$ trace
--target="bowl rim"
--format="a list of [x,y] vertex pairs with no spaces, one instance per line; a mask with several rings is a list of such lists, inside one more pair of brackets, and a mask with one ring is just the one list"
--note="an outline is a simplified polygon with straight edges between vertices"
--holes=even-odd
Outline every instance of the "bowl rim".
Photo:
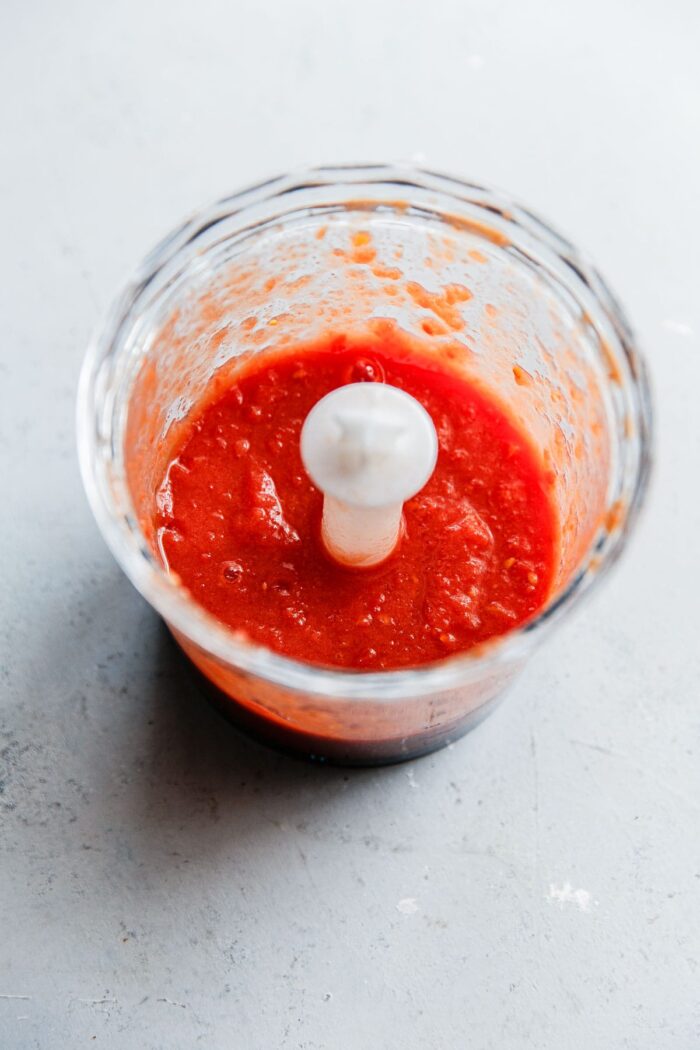
[[[84,487],[97,524],[117,562],[139,592],[164,619],[176,635],[182,635],[201,652],[234,668],[239,673],[258,677],[270,683],[328,699],[386,702],[438,693],[482,679],[486,673],[518,663],[576,603],[605,576],[625,548],[648,491],[651,463],[653,415],[647,366],[621,306],[586,254],[515,198],[495,188],[455,176],[405,164],[342,164],[305,167],[256,183],[200,209],[172,231],[146,256],[122,289],[91,338],[80,375],[76,410],[79,460]],[[596,538],[580,560],[567,585],[526,624],[466,651],[420,667],[370,672],[302,663],[255,643],[219,622],[176,584],[156,558],[137,524],[135,512],[124,515],[116,506],[106,479],[110,458],[99,444],[99,375],[124,317],[124,309],[213,217],[245,216],[246,210],[300,190],[335,186],[389,186],[439,193],[458,210],[461,203],[484,210],[484,221],[501,230],[520,230],[537,240],[538,246],[566,265],[593,296],[615,333],[627,367],[627,382],[635,410],[634,424],[639,450],[627,502],[613,529]]]

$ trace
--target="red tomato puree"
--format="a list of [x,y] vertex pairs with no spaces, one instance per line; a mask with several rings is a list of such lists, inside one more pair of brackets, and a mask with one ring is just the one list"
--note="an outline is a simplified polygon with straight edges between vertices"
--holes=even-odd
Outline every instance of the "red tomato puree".
[[[202,606],[224,623],[278,652],[308,663],[363,669],[393,669],[434,661],[501,634],[528,620],[545,602],[552,582],[556,526],[546,476],[527,439],[496,404],[466,381],[397,343],[390,346],[348,349],[343,340],[328,341],[281,354],[270,363],[252,364],[220,397],[195,414],[157,492],[159,550],[165,563]],[[424,405],[437,427],[439,452],[436,470],[425,488],[405,505],[405,532],[396,552],[378,568],[359,570],[340,567],[326,555],[320,536],[322,496],[312,485],[300,460],[299,441],[302,424],[313,405],[331,389],[357,380],[386,382],[406,390]]]

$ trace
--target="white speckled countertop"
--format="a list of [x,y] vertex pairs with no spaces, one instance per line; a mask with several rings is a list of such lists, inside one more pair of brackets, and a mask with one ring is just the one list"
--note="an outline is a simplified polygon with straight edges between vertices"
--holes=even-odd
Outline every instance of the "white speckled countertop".
[[[0,456],[2,543],[0,562],[0,1046],[5,1050],[162,1050],[427,1050],[694,1050],[700,1043],[700,613],[700,427],[696,410],[700,385],[700,8],[692,0],[559,2],[507,0],[300,2],[41,3],[5,0],[0,11],[1,244],[0,263]],[[75,381],[88,335],[126,271],[191,208],[252,180],[306,161],[411,157],[419,152],[433,166],[495,183],[524,198],[591,251],[626,305],[647,349],[655,384],[659,432],[657,466],[649,509],[620,569],[537,656],[505,705],[460,744],[413,764],[369,772],[313,768],[279,756],[243,739],[189,689],[181,660],[159,622],[122,576],[102,543],[83,498],[73,447]]]

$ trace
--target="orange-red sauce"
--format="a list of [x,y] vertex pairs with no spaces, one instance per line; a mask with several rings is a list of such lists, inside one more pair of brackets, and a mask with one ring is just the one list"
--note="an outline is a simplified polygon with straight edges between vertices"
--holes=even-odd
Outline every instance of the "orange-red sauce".
[[[271,364],[253,364],[216,400],[195,414],[165,474],[157,496],[159,549],[166,563],[197,601],[224,623],[279,652],[305,662],[366,670],[399,668],[434,661],[512,629],[533,616],[546,600],[552,581],[556,527],[547,478],[525,436],[493,401],[467,382],[397,345],[364,351],[330,340],[278,356]],[[384,381],[406,390],[422,403],[435,421],[439,440],[438,466],[426,487],[405,506],[405,533],[397,551],[383,565],[367,571],[338,567],[326,554],[319,535],[322,498],[305,473],[299,455],[299,433],[310,408],[331,389],[356,381]]]

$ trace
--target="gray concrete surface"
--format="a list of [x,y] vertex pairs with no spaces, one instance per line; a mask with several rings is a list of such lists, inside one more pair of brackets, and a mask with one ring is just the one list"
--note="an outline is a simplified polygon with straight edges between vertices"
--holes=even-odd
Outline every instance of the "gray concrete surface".
[[[0,538],[1,837],[0,1046],[4,1049],[246,1050],[433,1050],[690,1050],[700,1045],[700,741],[699,544],[700,236],[700,17],[696,2],[437,0],[271,3],[4,0],[0,10],[0,268]],[[245,741],[189,691],[180,660],[154,614],[123,579],[101,542],[82,495],[74,453],[73,408],[77,372],[89,333],[126,270],[190,208],[253,179],[307,160],[410,157],[419,152],[433,165],[501,184],[526,199],[591,250],[636,320],[654,371],[659,425],[658,466],[649,510],[621,569],[536,658],[504,707],[461,744],[409,766],[360,773],[308,768]]]

